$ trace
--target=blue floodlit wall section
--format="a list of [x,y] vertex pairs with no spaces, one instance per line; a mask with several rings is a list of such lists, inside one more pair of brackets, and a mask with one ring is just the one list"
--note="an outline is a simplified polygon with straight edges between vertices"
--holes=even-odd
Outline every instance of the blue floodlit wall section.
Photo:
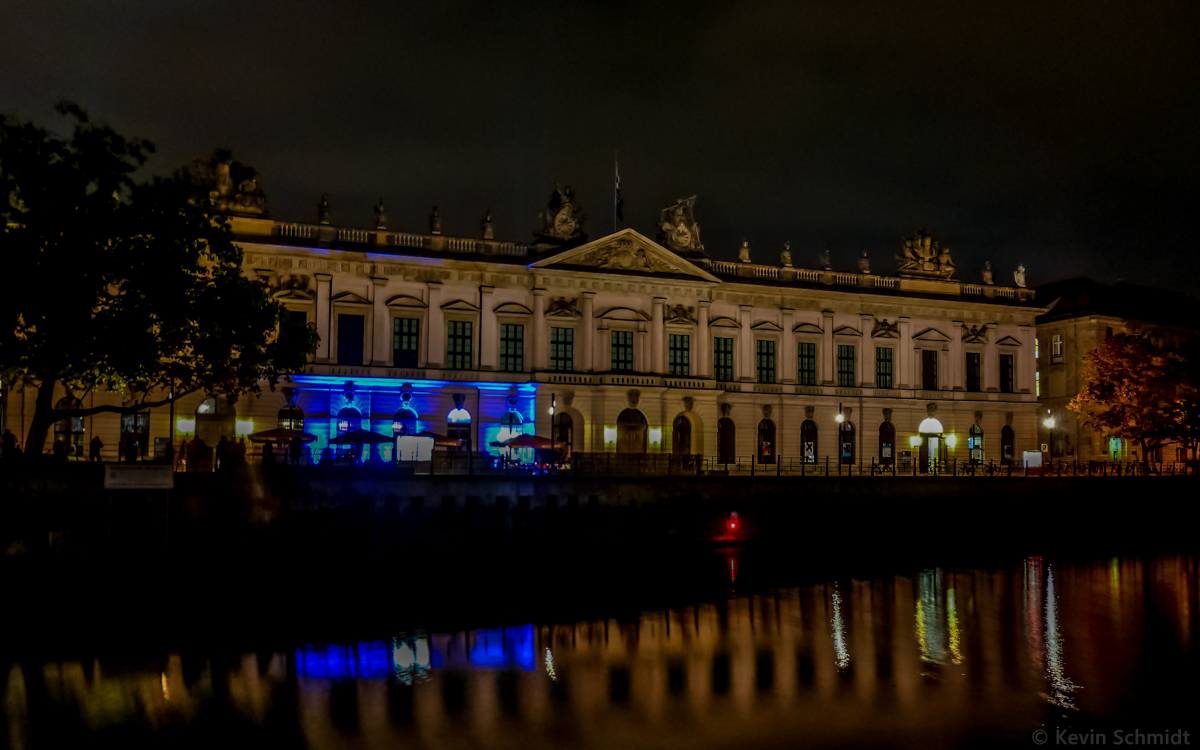
[[[389,437],[393,436],[393,415],[406,405],[418,414],[416,432],[429,431],[440,434],[447,434],[447,416],[454,407],[454,393],[467,396],[464,407],[471,415],[472,450],[499,457],[505,455],[505,449],[490,445],[500,437],[502,417],[512,410],[522,417],[524,434],[533,434],[538,383],[470,382],[438,380],[403,380],[395,378],[361,377],[349,378],[319,375],[294,375],[291,379],[298,391],[297,404],[305,413],[304,430],[318,438],[308,446],[313,460],[318,461],[333,451],[329,441],[337,436],[337,412],[348,407],[357,408],[362,415],[362,428]],[[374,455],[384,461],[393,461],[393,445],[385,444],[372,449],[365,445],[360,459],[366,461]],[[412,394],[406,404],[402,397],[405,392]]]

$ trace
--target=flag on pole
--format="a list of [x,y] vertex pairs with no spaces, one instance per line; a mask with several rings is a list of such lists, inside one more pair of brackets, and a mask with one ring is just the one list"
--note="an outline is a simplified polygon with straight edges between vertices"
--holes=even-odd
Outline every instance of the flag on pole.
[[623,200],[620,187],[619,166],[615,163],[615,213],[616,219],[623,222],[624,221],[623,212]]

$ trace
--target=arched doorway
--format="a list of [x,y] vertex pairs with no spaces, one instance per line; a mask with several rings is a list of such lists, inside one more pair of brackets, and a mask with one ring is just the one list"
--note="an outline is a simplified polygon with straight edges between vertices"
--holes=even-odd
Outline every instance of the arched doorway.
[[569,456],[573,450],[573,420],[569,413],[559,412],[554,415],[552,422],[552,439],[555,443],[553,447],[563,457]]
[[691,422],[689,418],[681,414],[674,419],[672,427],[672,453],[675,455],[686,455],[692,453],[691,442]]
[[814,421],[810,420],[805,420],[801,427],[801,452],[802,458],[805,463],[816,463],[817,459],[817,450],[818,442],[817,427]]
[[[361,429],[362,418],[359,410],[353,407],[345,407],[338,412],[335,425],[336,437]],[[362,444],[357,445],[335,445],[336,455],[343,456],[349,456],[357,463],[361,458]]]
[[839,462],[842,464],[847,464],[851,465],[855,463],[855,429],[853,423],[847,420],[839,424]]
[[718,423],[718,461],[721,463],[727,463],[736,461],[736,457],[735,440],[736,436],[734,423],[729,417],[722,417]]
[[619,414],[617,421],[617,453],[645,453],[647,446],[647,422],[641,412],[635,409],[626,409]]
[[393,414],[393,437],[417,435],[417,426],[418,416],[414,410],[408,407],[402,407]]
[[940,466],[946,463],[948,450],[943,435],[943,427],[939,420],[929,417],[921,422],[918,429],[920,435],[919,470],[923,473],[937,472]]
[[215,447],[222,436],[233,441],[235,437],[236,408],[223,396],[209,396],[203,400],[197,408],[195,414],[195,436],[201,440],[210,448]]
[[983,447],[983,432],[981,427],[977,424],[970,426],[968,441],[969,460],[971,464],[975,465],[982,464],[984,460]]
[[472,418],[469,412],[464,408],[458,406],[447,414],[447,436],[452,439],[460,441],[457,451],[472,451],[471,422]]
[[776,458],[776,429],[773,421],[769,419],[762,419],[758,426],[758,438],[757,445],[758,459],[759,463],[770,464],[775,463]]
[[1010,425],[1006,425],[1002,428],[1001,435],[1001,455],[1003,464],[1012,464],[1015,458],[1015,434]]
[[889,422],[883,422],[879,428],[879,461],[881,465],[890,465],[894,463],[895,442],[895,430],[893,425]]

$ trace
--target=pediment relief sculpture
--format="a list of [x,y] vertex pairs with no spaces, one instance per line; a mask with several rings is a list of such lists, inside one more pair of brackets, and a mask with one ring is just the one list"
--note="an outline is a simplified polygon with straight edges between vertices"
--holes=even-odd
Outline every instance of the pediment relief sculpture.
[[606,269],[655,273],[673,273],[677,270],[648,252],[630,239],[620,238],[609,244],[572,259],[577,264],[591,266]]
[[578,298],[569,300],[564,297],[560,297],[556,299],[550,299],[547,306],[546,315],[552,317],[559,317],[578,318],[582,316],[577,309]]
[[986,324],[979,326],[964,326],[963,333],[963,341],[966,343],[976,343],[985,344],[987,339],[987,331],[988,327]]
[[913,237],[904,239],[904,247],[901,255],[896,257],[899,262],[898,271],[900,275],[940,279],[950,279],[954,274],[954,265],[948,248],[941,248],[938,243],[932,240],[930,233],[920,228]]
[[695,307],[685,307],[682,303],[672,307],[668,306],[665,311],[665,323],[685,323],[696,324]]
[[685,255],[703,255],[704,248],[699,239],[699,228],[694,218],[693,207],[696,200],[696,195],[686,199],[680,199],[674,204],[663,209],[660,215],[658,241],[672,251]]
[[886,320],[877,318],[874,322],[872,333],[872,337],[879,338],[899,338],[899,328],[898,321],[889,322]]
[[272,298],[280,299],[312,300],[314,296],[309,288],[310,281],[307,275],[290,274],[280,278],[272,291]]

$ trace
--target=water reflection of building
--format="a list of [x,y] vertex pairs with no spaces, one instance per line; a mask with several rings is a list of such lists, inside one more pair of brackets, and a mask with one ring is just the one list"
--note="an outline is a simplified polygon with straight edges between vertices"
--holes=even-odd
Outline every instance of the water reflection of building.
[[[256,727],[294,726],[312,748],[420,744],[432,747],[569,746],[619,747],[661,745],[664,737],[682,746],[737,746],[757,743],[881,745],[901,741],[923,746],[953,737],[1006,736],[1024,740],[1039,723],[1048,701],[1105,717],[1116,710],[1139,663],[1147,621],[1155,621],[1156,654],[1184,653],[1194,645],[1196,564],[1185,557],[1049,568],[1036,559],[1014,572],[925,572],[913,579],[853,580],[650,613],[633,618],[407,637],[350,644],[310,644],[287,653],[250,654],[230,660],[177,655],[116,670],[105,661],[48,663],[41,677],[42,700],[77,713],[82,727],[91,730],[120,725],[165,728],[203,722],[217,704]],[[9,725],[20,734],[29,697],[22,668],[11,671],[4,703]]]

